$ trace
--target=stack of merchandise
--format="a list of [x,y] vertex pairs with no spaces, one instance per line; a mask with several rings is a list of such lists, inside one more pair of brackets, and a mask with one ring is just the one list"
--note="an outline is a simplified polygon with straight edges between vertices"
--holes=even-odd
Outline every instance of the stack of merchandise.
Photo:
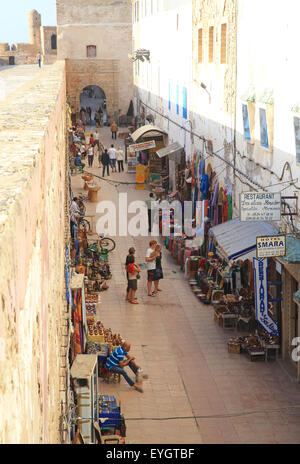
[[91,349],[95,352],[96,346],[99,343],[99,351],[103,352],[103,347],[100,345],[105,344],[107,345],[107,353],[108,355],[118,347],[122,345],[123,340],[120,334],[113,334],[111,329],[106,329],[101,321],[96,321],[93,319],[89,319],[88,322],[89,333],[88,334],[88,350]]
[[[259,336],[255,335],[249,335],[242,337],[231,337],[228,341],[228,350],[230,353],[234,352],[247,353],[250,357],[251,361],[255,359],[265,359],[265,352],[263,347],[260,341]],[[236,349],[235,352],[233,346],[239,346],[240,350]]]

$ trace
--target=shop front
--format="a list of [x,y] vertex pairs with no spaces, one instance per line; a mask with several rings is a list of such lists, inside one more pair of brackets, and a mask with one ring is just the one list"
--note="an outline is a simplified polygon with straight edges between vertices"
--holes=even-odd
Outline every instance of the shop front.
[[286,256],[282,258],[277,258],[277,268],[282,276],[282,359],[287,362],[291,369],[291,373],[296,376],[300,380],[300,351],[297,349],[299,344],[298,339],[300,332],[299,310],[300,302],[300,242],[292,237],[286,237]]
[[[146,125],[139,128],[131,134],[131,141],[129,141],[127,155],[129,163],[130,157],[137,159],[135,165],[141,164],[149,167],[149,174],[151,182],[160,178],[161,172],[169,167],[165,165],[165,160],[159,157],[156,152],[160,149],[168,145],[168,136],[166,132],[158,127],[153,125]],[[141,148],[141,150],[132,152],[129,146],[142,143],[153,142],[150,148]]]

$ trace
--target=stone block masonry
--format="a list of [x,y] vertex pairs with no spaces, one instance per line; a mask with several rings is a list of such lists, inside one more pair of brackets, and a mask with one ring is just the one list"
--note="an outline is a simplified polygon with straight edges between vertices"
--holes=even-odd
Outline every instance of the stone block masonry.
[[64,278],[65,167],[66,99],[65,68],[63,62],[58,62],[52,66],[43,70],[39,76],[18,89],[0,104],[0,318],[0,443],[60,443],[59,418],[61,409],[59,386],[61,343],[63,327],[65,284]]

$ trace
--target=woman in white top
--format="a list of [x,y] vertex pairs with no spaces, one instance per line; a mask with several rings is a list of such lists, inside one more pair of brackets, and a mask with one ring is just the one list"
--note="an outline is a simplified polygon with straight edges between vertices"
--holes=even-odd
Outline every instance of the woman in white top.
[[118,170],[118,172],[124,171],[124,165],[123,167],[124,157],[124,153],[120,146],[119,148],[118,146],[117,154]]
[[94,152],[93,146],[90,143],[88,150],[88,163],[89,167],[92,167],[93,166]]

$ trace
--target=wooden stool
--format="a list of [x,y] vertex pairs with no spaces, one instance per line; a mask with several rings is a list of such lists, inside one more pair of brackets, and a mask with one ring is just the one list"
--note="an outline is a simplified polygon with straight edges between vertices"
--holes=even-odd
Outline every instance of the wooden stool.
[[117,383],[117,382],[120,383],[121,379],[120,374],[115,373],[105,368],[104,369],[103,373],[104,377],[104,381],[109,384],[110,382]]
[[98,202],[98,191],[99,191],[101,187],[98,187],[100,186],[93,184],[95,185],[89,185],[88,188],[88,199],[92,202]]

